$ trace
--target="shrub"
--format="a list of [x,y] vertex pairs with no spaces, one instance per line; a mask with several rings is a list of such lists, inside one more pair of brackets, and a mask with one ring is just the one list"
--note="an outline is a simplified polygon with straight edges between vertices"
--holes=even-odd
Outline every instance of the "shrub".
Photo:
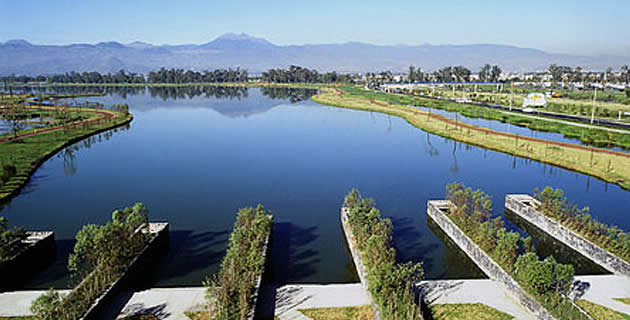
[[148,227],[148,211],[143,204],[139,203],[132,207],[114,211],[112,215],[112,221],[102,226],[90,224],[85,226],[77,233],[76,242],[73,253],[69,256],[68,267],[80,283],[64,298],[51,290],[37,298],[31,306],[31,310],[38,319],[45,320],[51,319],[70,320],[78,319],[87,311],[90,306],[127,268],[131,262],[145,246],[150,236],[143,228]]
[[353,189],[344,199],[344,207],[348,209],[348,223],[354,237],[353,241],[360,252],[366,269],[369,291],[379,308],[383,319],[413,319],[418,317],[418,307],[415,303],[414,285],[422,279],[424,273],[421,263],[410,263],[396,264],[396,252],[392,245],[392,226],[390,220],[382,218],[379,210],[375,208],[374,200],[363,198],[357,190]]
[[5,217],[0,217],[0,262],[10,259],[20,252],[25,246],[24,241],[27,237],[25,229],[21,227],[18,227],[10,229],[8,227],[8,221]]
[[[488,195],[479,190],[474,191],[458,183],[447,184],[446,198],[451,201],[452,206],[448,213],[449,218],[498,264],[507,272],[544,307],[558,319],[588,319],[565,297],[572,283],[575,269],[570,265],[559,264],[552,256],[540,261],[531,244],[531,238],[522,238],[518,233],[506,231],[503,221],[500,217],[491,219],[490,211],[492,207],[492,203]],[[558,206],[558,203],[551,203],[550,206]],[[557,199],[557,191],[552,198]]]
[[534,196],[540,203],[536,209],[543,214],[555,220],[561,224],[616,255],[623,260],[630,262],[630,234],[624,232],[616,226],[610,226],[600,222],[591,215],[588,207],[580,208],[576,204],[569,203],[568,199],[564,197],[564,192],[560,189],[554,189],[550,187],[546,187],[541,191],[534,189]]
[[230,238],[226,255],[223,260],[218,275],[213,278],[205,279],[204,284],[207,292],[206,297],[210,305],[212,319],[217,320],[246,319],[253,305],[254,293],[258,278],[262,275],[265,263],[264,251],[271,232],[272,224],[271,212],[260,205],[255,209],[250,207],[239,210],[234,228]]

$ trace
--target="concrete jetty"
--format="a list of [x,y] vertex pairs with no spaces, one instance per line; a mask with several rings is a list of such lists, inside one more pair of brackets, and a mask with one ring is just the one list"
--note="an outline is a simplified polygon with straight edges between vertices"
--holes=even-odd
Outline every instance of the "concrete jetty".
[[518,216],[536,227],[550,235],[557,240],[583,255],[610,272],[623,275],[630,277],[630,263],[629,263],[590,241],[551,218],[536,210],[536,206],[539,204],[538,200],[527,194],[513,194],[505,196],[505,207]]
[[460,229],[450,219],[445,213],[452,206],[449,200],[427,201],[427,214],[471,259],[490,279],[499,282],[505,286],[507,290],[519,303],[533,314],[536,318],[544,320],[550,320],[555,319],[547,310],[521,288],[519,284],[504,270],[495,262]]

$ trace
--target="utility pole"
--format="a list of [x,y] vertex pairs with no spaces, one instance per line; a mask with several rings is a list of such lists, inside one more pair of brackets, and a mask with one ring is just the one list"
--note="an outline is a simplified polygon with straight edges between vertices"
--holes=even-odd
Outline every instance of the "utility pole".
[[592,110],[590,123],[593,124],[594,120],[595,106],[596,97],[597,93],[597,87],[595,87],[594,96],[593,95]]

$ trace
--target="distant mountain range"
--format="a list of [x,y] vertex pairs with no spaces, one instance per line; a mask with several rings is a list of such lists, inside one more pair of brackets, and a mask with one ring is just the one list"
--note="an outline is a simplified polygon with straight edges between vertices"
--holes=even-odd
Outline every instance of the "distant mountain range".
[[19,74],[32,75],[62,73],[72,71],[116,72],[121,69],[133,72],[145,73],[162,67],[201,70],[220,68],[245,68],[251,73],[259,73],[271,68],[282,68],[295,65],[316,69],[320,71],[357,72],[371,72],[389,70],[396,72],[406,72],[410,64],[428,71],[451,65],[463,65],[476,72],[484,63],[499,64],[504,71],[515,72],[542,71],[552,64],[580,66],[586,70],[603,70],[610,66],[617,69],[622,65],[630,63],[630,58],[614,56],[582,56],[548,53],[541,50],[504,45],[483,44],[461,45],[376,45],[354,42],[339,44],[315,44],[280,46],[263,39],[243,34],[225,34],[208,43],[197,45],[155,45],[139,41],[126,44],[115,42],[103,42],[95,44],[45,45],[34,45],[25,40],[11,40],[0,44],[0,75]]

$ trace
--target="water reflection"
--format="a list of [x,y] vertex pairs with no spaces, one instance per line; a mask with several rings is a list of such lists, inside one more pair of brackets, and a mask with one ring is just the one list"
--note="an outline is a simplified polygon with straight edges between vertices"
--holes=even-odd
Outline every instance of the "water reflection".
[[[185,86],[62,86],[40,87],[20,87],[15,90],[23,93],[40,94],[91,94],[98,93],[108,96],[115,95],[125,99],[132,96],[149,94],[153,98],[159,98],[164,101],[167,100],[190,99],[200,97],[222,99],[248,99],[250,87],[201,86],[183,85]],[[291,103],[296,103],[307,100],[318,91],[314,89],[288,88],[280,87],[278,88],[261,88],[260,91],[264,96],[274,100],[286,100]]]
[[520,217],[511,211],[506,209],[504,213],[504,217],[516,225],[522,230],[532,237],[536,252],[542,258],[552,256],[561,263],[571,264],[575,267],[576,274],[581,275],[608,274],[607,271],[581,254],[555,239],[548,234]]
[[445,247],[442,251],[441,261],[434,261],[433,257],[424,260],[425,267],[428,269],[432,269],[431,264],[442,266],[445,268],[438,274],[432,275],[432,278],[447,279],[482,279],[487,277],[456,243],[427,215],[427,225],[430,229]]

